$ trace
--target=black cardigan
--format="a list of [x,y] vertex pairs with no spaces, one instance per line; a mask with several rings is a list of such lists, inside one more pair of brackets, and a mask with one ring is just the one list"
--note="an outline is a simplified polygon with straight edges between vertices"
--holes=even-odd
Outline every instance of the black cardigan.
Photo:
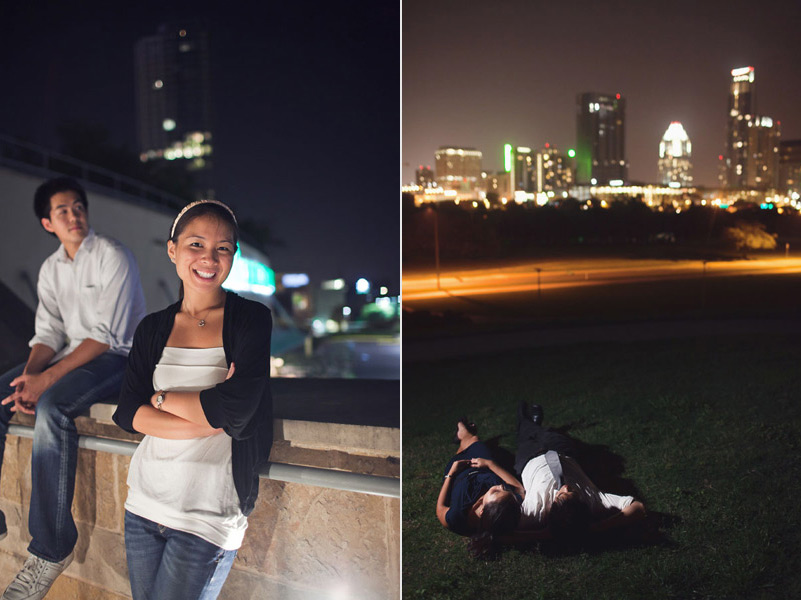
[[[235,363],[235,372],[231,378],[199,393],[201,405],[210,426],[224,430],[232,439],[232,461],[233,477],[242,512],[247,515],[252,511],[258,494],[260,468],[268,459],[273,437],[272,414],[272,401],[269,383],[270,363],[270,341],[272,322],[270,310],[262,304],[246,299],[227,291],[224,309],[223,332],[223,345],[227,364]],[[149,403],[154,391],[152,383],[153,373],[172,330],[175,316],[180,307],[180,301],[163,310],[146,316],[137,328],[130,353],[117,409],[113,416],[114,422],[124,430],[134,433],[133,418],[139,408]]]

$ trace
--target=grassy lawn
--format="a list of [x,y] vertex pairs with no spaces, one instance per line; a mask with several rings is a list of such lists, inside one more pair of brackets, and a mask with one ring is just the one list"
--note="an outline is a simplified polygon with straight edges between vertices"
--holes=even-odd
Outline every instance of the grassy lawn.
[[[403,365],[403,598],[801,598],[801,540],[798,498],[801,493],[801,406],[798,401],[801,378],[799,341],[788,336],[723,337],[628,344],[591,344],[541,349],[489,357]],[[446,531],[436,520],[434,509],[444,466],[456,447],[450,442],[457,417],[465,414],[477,422],[483,439],[497,439],[501,447],[514,451],[515,409],[521,399],[544,405],[547,425],[564,431],[577,440],[599,447],[609,459],[621,461],[616,486],[627,486],[644,502],[659,535],[571,555],[546,555],[539,549],[505,551],[495,562],[475,561],[468,556],[465,539]]]

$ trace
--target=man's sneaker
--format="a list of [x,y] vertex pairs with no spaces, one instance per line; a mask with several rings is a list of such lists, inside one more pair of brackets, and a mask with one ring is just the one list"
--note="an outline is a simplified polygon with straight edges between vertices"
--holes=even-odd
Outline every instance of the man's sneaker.
[[74,554],[70,555],[60,562],[56,563],[31,555],[27,559],[21,570],[3,594],[2,600],[41,600],[47,593],[57,577],[63,572],[72,561]]
[[6,537],[8,532],[4,513],[0,510],[0,540],[1,540]]

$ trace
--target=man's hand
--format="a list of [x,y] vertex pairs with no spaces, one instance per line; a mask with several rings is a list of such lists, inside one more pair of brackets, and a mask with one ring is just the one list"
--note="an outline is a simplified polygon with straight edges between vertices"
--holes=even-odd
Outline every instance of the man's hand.
[[474,458],[470,460],[470,466],[478,468],[491,468],[492,461],[484,458]]
[[20,375],[10,382],[10,386],[15,388],[15,391],[9,396],[2,400],[2,404],[6,405],[13,402],[14,406],[10,409],[15,412],[21,412],[27,414],[35,414],[35,409],[40,397],[53,383],[46,373],[37,373],[35,374],[24,374]]

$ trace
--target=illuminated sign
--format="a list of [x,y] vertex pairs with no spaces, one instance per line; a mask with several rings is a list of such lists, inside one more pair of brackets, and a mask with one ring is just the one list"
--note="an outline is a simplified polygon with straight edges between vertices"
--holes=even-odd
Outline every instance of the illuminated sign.
[[275,274],[273,270],[256,260],[242,256],[241,249],[237,249],[230,273],[223,286],[226,289],[233,291],[242,291],[269,296],[275,293]]
[[512,167],[512,148],[511,144],[506,143],[508,144],[504,144],[504,164],[505,172],[510,172]]

